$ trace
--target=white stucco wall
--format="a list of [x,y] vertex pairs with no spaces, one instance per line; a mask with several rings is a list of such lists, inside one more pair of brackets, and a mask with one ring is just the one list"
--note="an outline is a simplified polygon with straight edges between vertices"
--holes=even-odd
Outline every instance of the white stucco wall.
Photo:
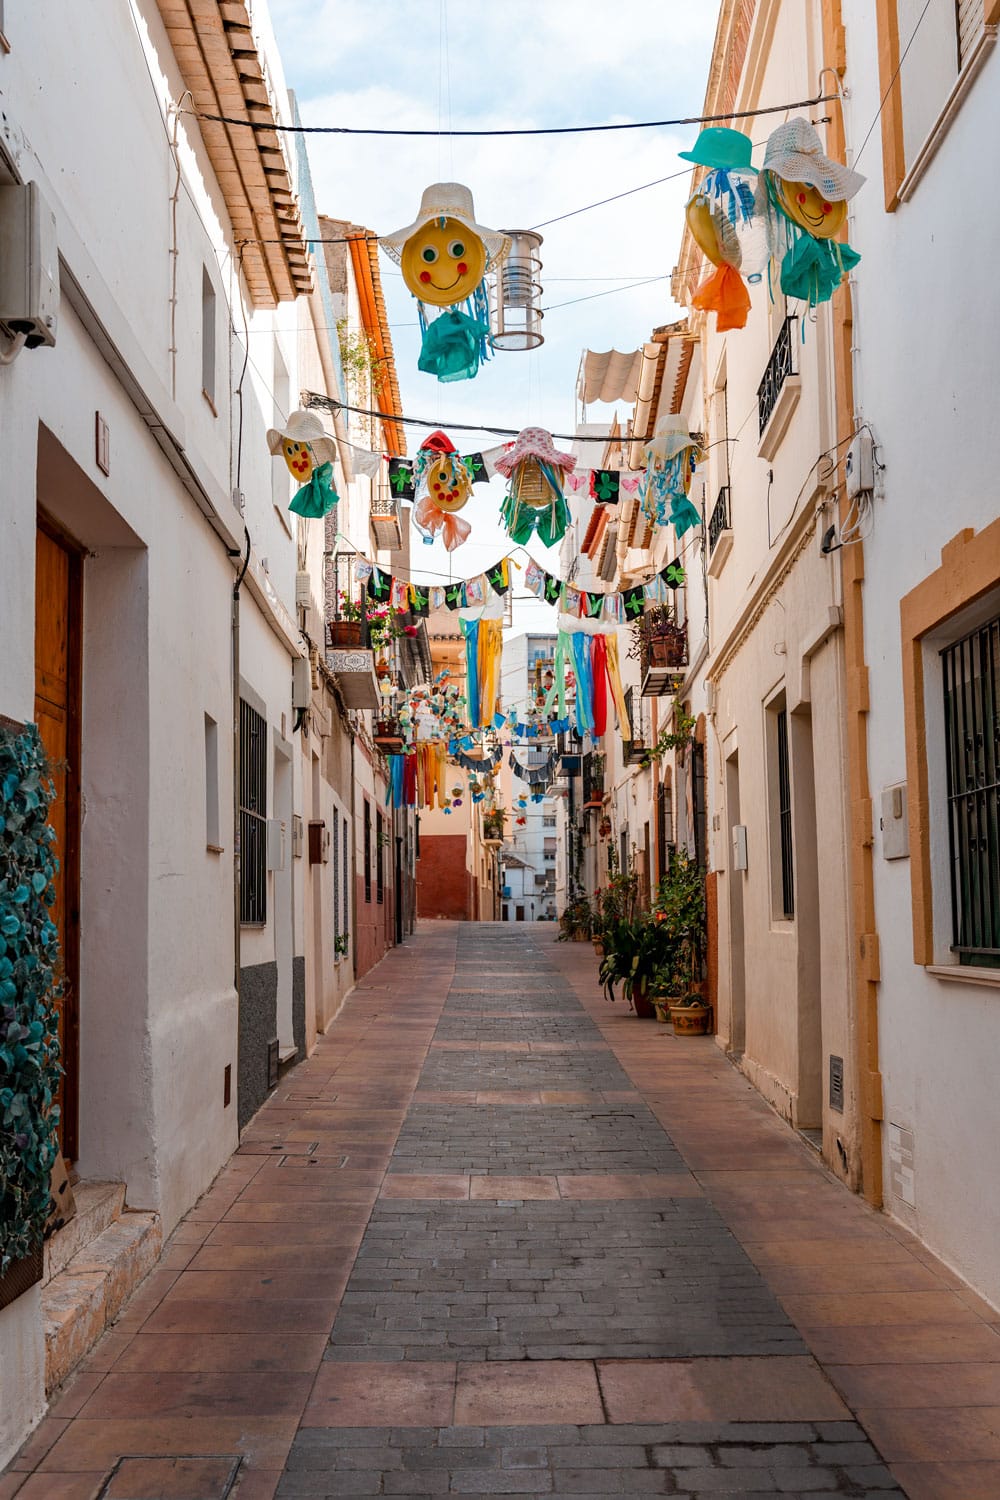
[[[921,181],[892,215],[884,211],[879,129],[872,133],[859,167],[871,180],[852,206],[851,242],[864,256],[856,274],[856,396],[860,418],[872,423],[884,466],[884,498],[876,500],[871,533],[865,544],[864,629],[870,677],[869,770],[875,809],[875,903],[881,950],[879,1038],[886,1127],[893,1123],[913,1133],[914,1203],[906,1204],[893,1184],[886,1128],[883,1133],[886,1205],[996,1305],[1000,1305],[1000,1213],[993,1144],[1000,1135],[1000,1105],[993,1064],[1000,1047],[1000,992],[994,987],[960,984],[933,976],[913,963],[910,859],[885,860],[877,825],[881,789],[906,780],[899,600],[939,566],[941,549],[962,527],[979,530],[999,514],[996,477],[1000,435],[996,403],[997,281],[992,236],[969,228],[970,181],[982,158],[982,144],[1000,134],[1000,55],[994,50],[951,120]],[[873,16],[863,0],[845,0],[849,71],[848,142],[859,145],[880,103]],[[931,793],[936,927],[942,934],[941,962],[949,962],[947,844],[940,757],[933,756]],[[919,102],[928,126],[942,95],[937,65],[921,45],[902,64],[904,127]],[[927,687],[928,742],[939,741],[940,691]],[[917,144],[913,128],[904,128],[909,166]]]

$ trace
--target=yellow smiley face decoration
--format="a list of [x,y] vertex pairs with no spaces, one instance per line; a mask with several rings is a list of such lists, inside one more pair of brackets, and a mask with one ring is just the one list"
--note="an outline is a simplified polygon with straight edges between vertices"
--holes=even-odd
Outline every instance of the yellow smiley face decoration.
[[422,302],[441,307],[453,306],[471,296],[485,275],[487,259],[486,247],[480,237],[457,219],[444,217],[434,219],[422,225],[407,239],[402,248],[400,264],[405,286]]
[[315,459],[310,444],[293,440],[286,437],[282,440],[281,451],[289,471],[299,484],[307,483],[312,476],[315,466]]
[[788,181],[777,176],[774,180],[774,189],[780,205],[787,216],[817,239],[835,238],[847,220],[847,201],[830,201],[816,187],[804,182]]
[[455,512],[463,508],[471,497],[472,483],[468,471],[459,456],[443,455],[432,463],[427,470],[426,477],[427,493],[436,508],[445,512]]

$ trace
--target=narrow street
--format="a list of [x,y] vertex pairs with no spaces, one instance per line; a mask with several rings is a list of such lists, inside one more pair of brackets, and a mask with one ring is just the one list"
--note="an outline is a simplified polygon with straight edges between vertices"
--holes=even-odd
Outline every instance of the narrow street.
[[428,924],[368,974],[310,1059],[288,1074],[245,1132],[239,1150],[173,1236],[159,1263],[0,1482],[1,1500],[288,1499],[301,1496],[578,1495],[996,1495],[1000,1476],[990,1435],[1000,1394],[1000,1337],[986,1310],[914,1241],[835,1182],[707,1039],[683,1039],[602,999],[590,944],[558,944],[553,926]]

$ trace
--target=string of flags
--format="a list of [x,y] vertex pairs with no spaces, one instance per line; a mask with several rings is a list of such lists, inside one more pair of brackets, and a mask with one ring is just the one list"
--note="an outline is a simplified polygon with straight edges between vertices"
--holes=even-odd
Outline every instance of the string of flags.
[[[671,593],[685,584],[686,574],[682,562],[677,558],[646,581],[614,593],[584,590],[548,572],[529,555],[524,584],[533,595],[568,615],[620,624],[640,618],[647,601],[665,602]],[[412,612],[417,618],[426,618],[432,611],[443,607],[453,611],[484,605],[490,592],[503,597],[510,587],[510,557],[505,557],[479,575],[440,586],[419,584],[395,577],[360,555],[355,561],[355,578],[365,586],[370,602]]]

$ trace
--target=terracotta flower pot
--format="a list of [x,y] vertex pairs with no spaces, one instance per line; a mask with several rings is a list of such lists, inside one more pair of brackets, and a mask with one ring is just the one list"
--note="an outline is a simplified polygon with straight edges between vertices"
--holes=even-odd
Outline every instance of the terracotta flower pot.
[[653,1001],[648,996],[635,993],[630,997],[636,1018],[650,1019],[654,1017],[655,1013]]
[[703,1004],[695,1005],[670,1005],[670,1015],[675,1035],[706,1035],[710,1028],[712,1013],[711,1007]]
[[360,647],[361,641],[361,621],[343,620],[331,620],[328,626],[331,649],[350,649]]

